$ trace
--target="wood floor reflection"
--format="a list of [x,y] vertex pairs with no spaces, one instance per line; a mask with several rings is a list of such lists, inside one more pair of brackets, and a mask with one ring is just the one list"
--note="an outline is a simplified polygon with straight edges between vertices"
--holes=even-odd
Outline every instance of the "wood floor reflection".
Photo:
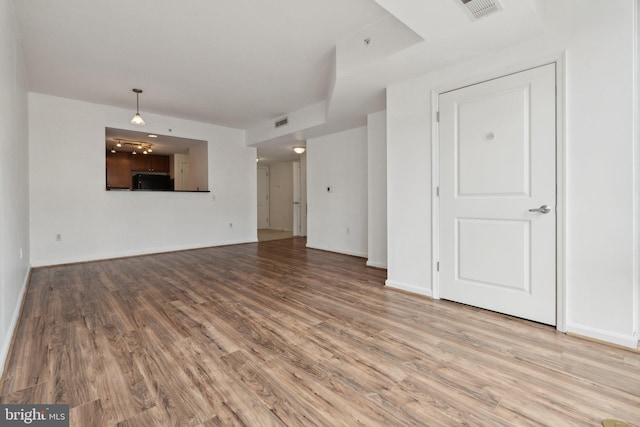
[[409,426],[512,426],[516,425],[597,426],[606,418],[616,418],[640,427],[640,354],[562,335],[552,328],[445,301],[434,301],[383,287],[386,271],[366,267],[363,259],[307,249],[303,238],[274,241],[45,268],[34,269],[0,392],[0,403],[69,403],[71,426],[119,425],[124,426],[241,426]]
[[259,229],[257,232],[259,242],[292,238],[294,237],[292,231],[273,230],[267,229]]

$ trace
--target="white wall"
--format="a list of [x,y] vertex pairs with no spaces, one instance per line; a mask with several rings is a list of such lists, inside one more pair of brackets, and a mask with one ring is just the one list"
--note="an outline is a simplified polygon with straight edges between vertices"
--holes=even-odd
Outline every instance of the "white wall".
[[387,163],[387,143],[386,110],[368,115],[367,126],[368,154],[368,258],[367,265],[380,268],[387,268]]
[[636,84],[634,116],[636,118],[635,127],[635,135],[636,147],[634,161],[634,169],[635,175],[634,182],[635,186],[634,193],[634,207],[635,229],[634,237],[635,245],[635,252],[633,257],[636,261],[635,266],[635,282],[634,290],[636,295],[634,313],[636,321],[636,331],[640,331],[640,261],[640,229],[640,218],[637,216],[640,211],[640,149],[640,125],[639,121],[640,113],[640,53],[638,53],[640,49],[640,0],[636,0],[635,16],[636,20],[636,25],[635,66]]
[[0,370],[3,369],[16,323],[28,276],[30,251],[29,242],[29,226],[28,183],[29,179],[27,105],[27,87],[22,54],[17,38],[13,2],[9,0],[0,0],[0,7],[0,346]]
[[634,296],[638,291],[634,275],[634,229],[638,212],[634,212],[634,154],[638,148],[634,130],[635,55],[634,8],[638,2],[624,1],[594,1],[588,3],[572,1],[546,2],[545,12],[546,36],[465,64],[460,64],[391,86],[387,89],[388,149],[388,214],[389,236],[388,284],[428,295],[432,292],[431,273],[431,200],[432,92],[457,87],[565,57],[567,76],[560,76],[561,89],[565,84],[565,118],[559,121],[565,137],[566,245],[564,254],[566,282],[566,329],[571,332],[632,347],[636,345],[637,309]]
[[432,259],[431,244],[431,200],[430,196],[431,180],[431,129],[429,119],[431,113],[430,94],[430,82],[428,76],[393,86],[387,89],[387,231],[388,244],[387,261],[387,285],[426,295],[432,295],[430,263]]
[[282,162],[271,165],[269,170],[270,198],[270,205],[269,209],[270,213],[269,228],[275,230],[293,231],[293,162]]
[[[32,265],[46,265],[243,242],[256,241],[256,149],[245,147],[243,131],[218,126],[145,113],[145,132],[165,134],[172,128],[172,135],[208,141],[208,185],[211,193],[190,193],[105,191],[104,147],[105,127],[141,130],[128,122],[132,111],[34,93],[29,96],[31,239]],[[61,242],[54,239],[57,233],[62,235]]]
[[[307,188],[308,212],[307,247],[315,248],[363,257],[367,256],[367,238],[368,232],[367,209],[367,127],[362,127],[342,132],[307,140]],[[331,187],[332,191],[328,192],[326,187]]]

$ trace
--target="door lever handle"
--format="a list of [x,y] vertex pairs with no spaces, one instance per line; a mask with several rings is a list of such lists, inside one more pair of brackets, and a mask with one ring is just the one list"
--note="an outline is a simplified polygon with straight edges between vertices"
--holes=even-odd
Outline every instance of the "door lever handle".
[[547,205],[543,205],[538,208],[529,209],[529,212],[536,212],[544,214],[549,214],[547,213],[551,212],[551,208]]

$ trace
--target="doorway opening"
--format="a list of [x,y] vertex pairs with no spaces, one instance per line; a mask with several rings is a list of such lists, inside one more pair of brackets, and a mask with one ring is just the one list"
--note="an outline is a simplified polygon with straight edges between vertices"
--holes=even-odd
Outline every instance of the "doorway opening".
[[291,238],[295,236],[306,236],[306,155],[301,155],[299,159],[292,161],[279,162],[268,164],[259,164],[257,172],[257,205],[258,211],[257,215],[258,241],[265,241]]

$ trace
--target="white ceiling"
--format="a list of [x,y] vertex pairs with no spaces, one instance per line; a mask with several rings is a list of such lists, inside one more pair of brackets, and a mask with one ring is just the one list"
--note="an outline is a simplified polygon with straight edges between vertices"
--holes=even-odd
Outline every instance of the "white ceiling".
[[[158,1],[154,0],[14,0],[24,49],[30,91],[125,108],[135,109],[134,87],[145,90],[140,98],[140,113],[150,112],[244,129],[253,135],[261,156],[271,160],[291,157],[290,146],[303,144],[306,138],[365,124],[366,114],[385,108],[384,88],[393,82],[423,73],[433,67],[470,58],[541,31],[533,4],[539,0],[502,0],[505,10],[473,24],[455,0],[215,0]],[[325,117],[314,117],[313,126],[294,128],[275,135],[269,127],[275,118],[310,110],[308,106],[327,105]],[[363,43],[365,38],[371,38],[370,46]]]

